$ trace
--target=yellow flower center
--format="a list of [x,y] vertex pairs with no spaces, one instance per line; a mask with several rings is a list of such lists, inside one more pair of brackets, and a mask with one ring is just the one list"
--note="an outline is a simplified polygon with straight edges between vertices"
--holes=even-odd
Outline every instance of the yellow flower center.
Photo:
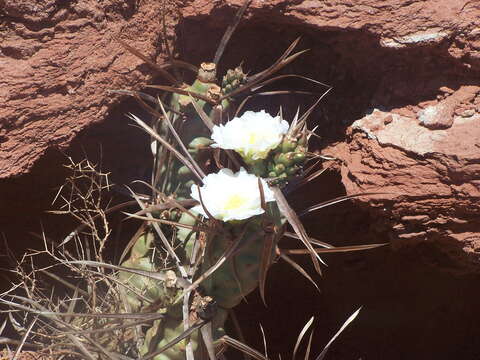
[[250,133],[250,134],[249,138],[248,143],[251,145],[255,143],[257,138],[257,134],[255,133]]
[[237,194],[235,194],[230,197],[226,203],[224,208],[226,209],[224,210],[229,210],[236,209],[240,207],[246,202],[246,198],[241,196]]

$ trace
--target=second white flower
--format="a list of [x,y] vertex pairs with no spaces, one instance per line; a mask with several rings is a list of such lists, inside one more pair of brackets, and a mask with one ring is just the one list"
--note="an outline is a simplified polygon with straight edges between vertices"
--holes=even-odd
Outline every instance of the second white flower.
[[211,138],[216,142],[212,146],[221,148],[234,150],[241,154],[245,161],[249,162],[253,160],[265,159],[270,151],[278,146],[289,129],[289,124],[278,116],[274,117],[262,110],[259,112],[247,111],[240,117],[235,118],[223,125],[213,127]]

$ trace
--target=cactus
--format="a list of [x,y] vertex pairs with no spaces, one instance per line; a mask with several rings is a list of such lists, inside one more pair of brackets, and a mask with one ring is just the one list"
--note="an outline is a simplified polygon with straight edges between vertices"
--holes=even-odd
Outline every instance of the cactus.
[[[259,219],[242,223],[225,223],[217,234],[207,235],[179,227],[176,233],[178,252],[185,263],[192,255],[193,247],[199,235],[206,236],[205,254],[195,277],[199,277],[217,262],[227,249],[235,241],[242,243],[235,255],[229,259],[201,284],[201,292],[213,298],[220,309],[212,320],[215,325],[214,332],[218,338],[223,332],[223,324],[226,318],[226,310],[233,308],[249,293],[258,286],[259,276],[259,268],[266,234]],[[177,337],[184,331],[181,314],[180,304],[173,304],[176,287],[170,288],[163,283],[139,275],[120,272],[120,280],[136,291],[124,292],[132,311],[140,311],[149,306],[134,294],[139,293],[149,298],[153,302],[161,305],[161,311],[166,315],[165,319],[155,321],[154,325],[146,331],[144,341],[140,349],[141,355],[158,350]],[[208,129],[199,116],[191,101],[196,101],[196,107],[202,109],[210,118],[214,117],[212,106],[203,100],[194,100],[191,96],[173,94],[169,107],[188,115],[181,136],[183,141],[188,144],[188,152],[200,163],[202,153],[212,142],[208,137]],[[181,89],[212,97],[229,92],[244,82],[245,76],[239,67],[234,70],[229,70],[223,79],[223,90],[215,82],[215,63],[202,63],[197,78],[191,86],[184,85]],[[145,231],[138,236],[130,252],[128,259],[123,262],[121,266],[140,270],[160,271],[162,267],[158,258],[158,250],[154,232],[147,226]],[[177,160],[173,160],[168,172],[165,168],[161,170],[168,182],[165,187],[168,191],[167,195],[181,199],[188,196],[194,176],[188,168]],[[185,359],[185,341],[183,340],[172,347],[156,356],[155,360],[167,360]],[[172,211],[169,219],[184,225],[195,225],[196,221],[189,214]],[[195,332],[190,338],[193,348],[197,348],[199,335]],[[229,99],[221,101],[223,112],[229,109]],[[168,133],[168,129],[161,126],[161,132],[165,137]],[[172,231],[165,226],[165,231]],[[162,153],[157,151],[157,157]]]
[[[221,336],[227,310],[232,308],[260,284],[262,298],[266,272],[272,263],[285,220],[275,202],[266,206],[266,214],[244,221],[222,223],[211,219],[202,221],[179,209],[169,212],[164,218],[179,225],[173,228],[168,225],[161,226],[168,238],[176,240],[171,244],[187,271],[194,270],[189,279],[199,285],[194,296],[211,296],[217,305],[217,311],[210,320],[213,324],[214,338]],[[262,81],[302,53],[290,54],[298,40],[296,40],[283,56],[270,68],[249,78],[243,71],[241,66],[228,70],[221,80],[221,87],[217,82],[216,63],[219,57],[217,52],[214,63],[202,63],[193,84],[183,84],[176,90],[160,86],[151,86],[172,92],[168,106],[175,114],[163,112],[163,117],[170,118],[171,126],[165,121],[159,121],[155,128],[158,134],[174,144],[172,131],[178,131],[182,142],[187,145],[188,153],[201,169],[212,171],[220,164],[230,163],[238,168],[242,162],[238,156],[230,154],[228,158],[220,152],[212,157],[210,134],[211,127],[221,123],[234,112],[232,99],[241,92]],[[137,312],[149,307],[135,293],[141,293],[159,306],[166,318],[157,321],[146,331],[140,353],[143,355],[157,351],[174,339],[180,337],[184,330],[179,302],[169,295],[173,291],[157,280],[141,279],[141,275],[121,273],[120,277],[123,282],[136,291],[124,292],[128,302]],[[277,146],[269,152],[267,157],[255,160],[245,159],[243,165],[250,172],[261,178],[268,178],[271,186],[283,187],[292,179],[300,174],[308,156],[306,126],[302,124],[293,127]],[[154,185],[166,197],[171,197],[177,200],[188,199],[191,187],[197,179],[191,168],[174,157],[169,149],[158,145],[155,154],[156,173]],[[167,262],[157,254],[162,253],[161,242],[149,226],[134,241],[129,257],[121,266],[140,270],[161,271],[167,266],[174,267],[175,263],[171,257]],[[164,352],[155,356],[156,360],[185,359],[185,340],[181,340]],[[195,247],[201,246],[203,255],[196,266],[188,262],[193,258]],[[198,348],[199,336],[196,331],[189,337],[193,348]],[[211,274],[211,268],[230,251],[230,256]],[[183,276],[177,271],[176,276]],[[303,235],[302,241],[307,242]]]

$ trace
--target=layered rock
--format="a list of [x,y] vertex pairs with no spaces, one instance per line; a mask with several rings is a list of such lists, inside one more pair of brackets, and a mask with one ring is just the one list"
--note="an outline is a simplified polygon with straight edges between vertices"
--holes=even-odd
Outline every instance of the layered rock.
[[155,57],[159,52],[159,44],[161,3],[110,0],[102,3],[92,0],[75,3],[52,0],[39,2],[6,0],[0,3],[1,26],[0,31],[0,108],[0,179],[25,174],[48,148],[66,148],[79,131],[103,120],[114,105],[118,103],[120,97],[110,95],[107,90],[129,87],[137,87],[152,77],[152,72],[147,70],[140,60],[122,48],[116,39],[120,38],[136,47],[148,56]]
[[[374,110],[363,118],[355,121],[349,129],[346,141],[325,151],[344,161],[341,167],[342,180],[348,194],[363,192],[382,192],[371,199],[361,198],[376,215],[377,222],[374,226],[391,228],[390,237],[395,248],[427,241],[433,242],[464,265],[472,265],[478,272],[480,244],[480,204],[480,114],[478,110],[480,88],[469,86],[461,88],[447,97],[423,106],[410,107],[408,112],[403,109],[396,109],[389,111]],[[421,119],[428,110],[434,118],[452,125],[446,129],[432,130],[422,125]],[[443,111],[448,105],[451,111]]]

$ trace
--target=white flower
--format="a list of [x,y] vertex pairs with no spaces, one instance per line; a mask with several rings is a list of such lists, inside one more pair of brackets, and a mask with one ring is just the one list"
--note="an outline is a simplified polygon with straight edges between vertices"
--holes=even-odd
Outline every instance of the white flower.
[[263,110],[259,112],[247,111],[240,117],[235,118],[223,125],[213,127],[211,138],[217,143],[211,146],[221,148],[234,150],[241,154],[244,159],[248,162],[254,160],[265,159],[270,151],[278,146],[289,129],[289,124],[278,116],[273,117]]
[[[250,174],[242,167],[240,171],[234,174],[230,169],[222,169],[218,173],[207,175],[203,180],[204,185],[200,189],[203,204],[208,212],[215,218],[223,221],[238,220],[243,220],[256,215],[265,213],[261,206],[261,198],[258,179],[255,175]],[[264,194],[265,202],[275,201],[274,196],[265,181],[261,179]],[[199,191],[197,185],[192,185],[191,190],[191,197],[196,200],[200,201]],[[207,217],[208,216],[201,203],[191,209]]]

